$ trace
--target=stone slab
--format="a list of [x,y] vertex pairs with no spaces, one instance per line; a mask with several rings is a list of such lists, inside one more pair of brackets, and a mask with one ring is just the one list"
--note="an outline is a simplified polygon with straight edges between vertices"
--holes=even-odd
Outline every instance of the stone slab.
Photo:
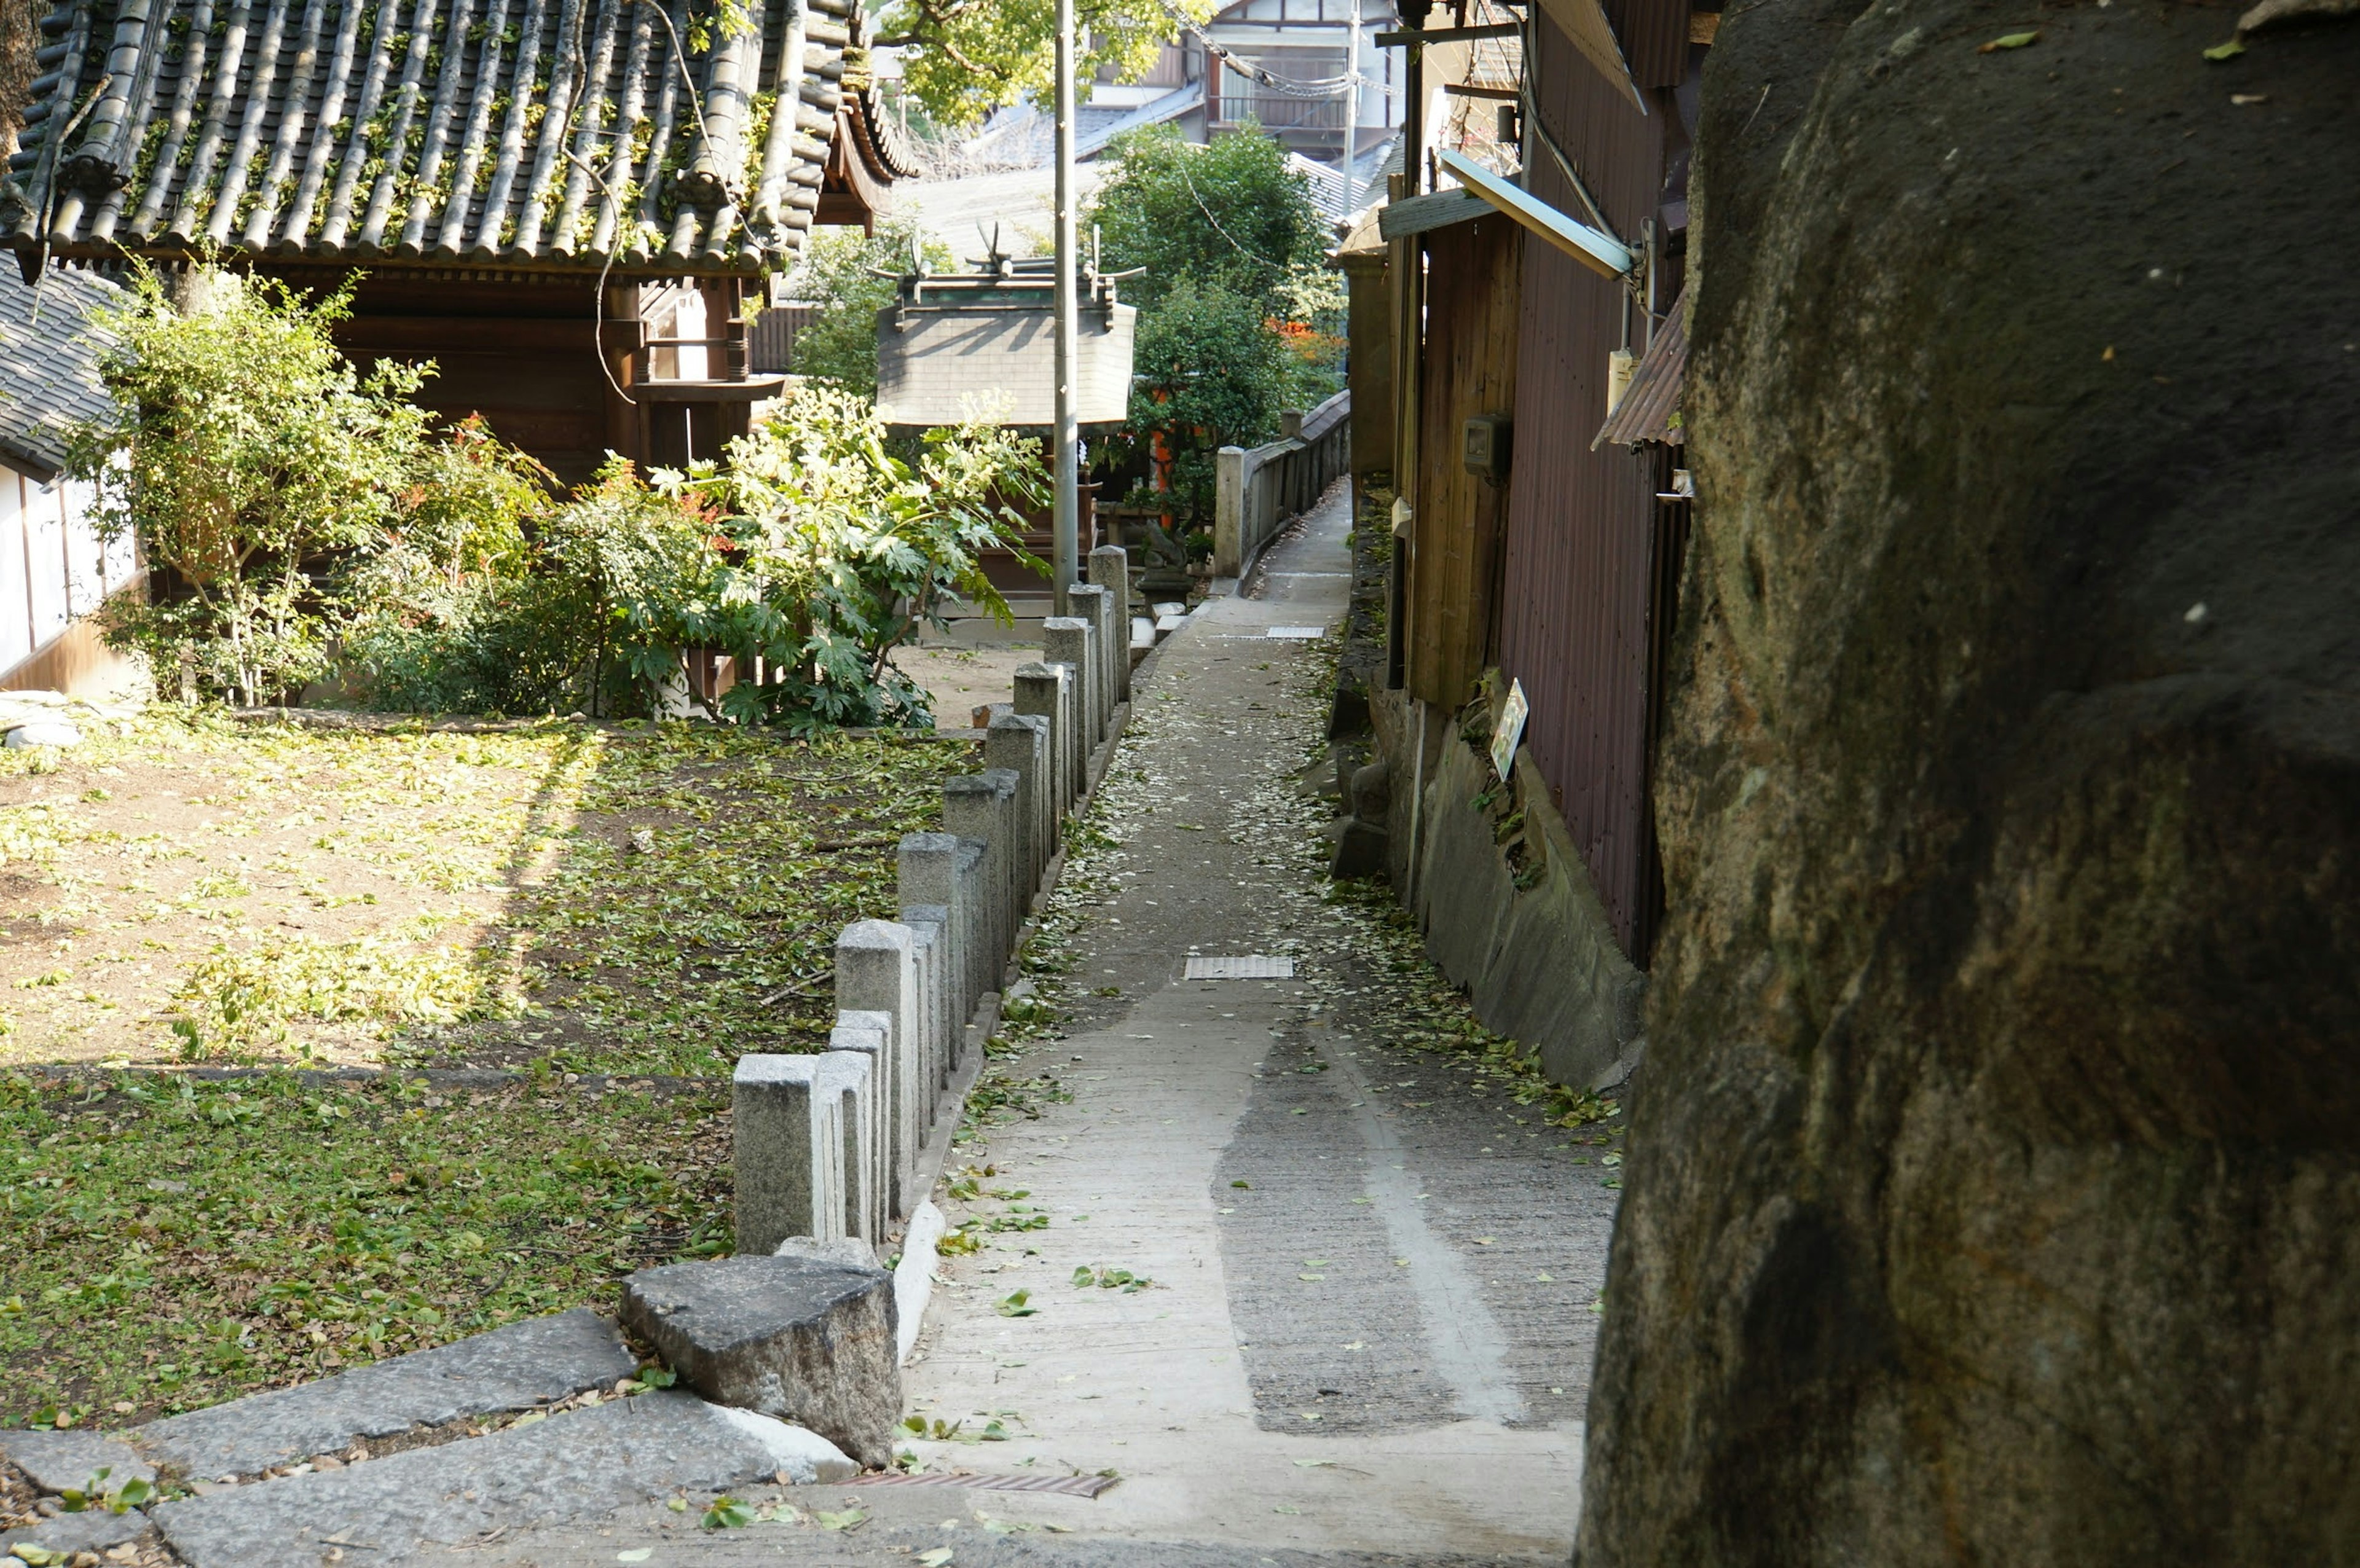
[[342,1547],[344,1561],[388,1564],[416,1560],[430,1547],[466,1541],[503,1526],[511,1531],[599,1519],[617,1508],[681,1492],[705,1497],[767,1480],[786,1465],[792,1444],[768,1441],[752,1425],[687,1393],[671,1390],[617,1399],[475,1439],[416,1450],[330,1472],[315,1472],[158,1505],[150,1513],[166,1541],[191,1568],[318,1568],[330,1547]]
[[149,1424],[126,1434],[145,1454],[194,1479],[247,1475],[325,1454],[340,1454],[356,1443],[473,1417],[531,1408],[617,1382],[639,1366],[611,1323],[585,1307],[516,1323],[434,1349],[412,1353],[297,1387],[266,1392]]
[[801,1258],[740,1256],[641,1269],[624,1281],[622,1319],[690,1386],[720,1403],[789,1421],[828,1438],[867,1465],[890,1465],[891,1432],[901,1413],[892,1277],[880,1269],[842,1266]]
[[109,1470],[108,1485],[119,1485],[131,1479],[154,1480],[156,1471],[117,1436],[71,1430],[64,1432],[30,1431],[0,1432],[0,1454],[20,1469],[42,1493],[53,1494],[83,1487],[100,1468]]
[[0,1531],[0,1558],[7,1557],[18,1544],[38,1545],[54,1552],[73,1553],[100,1551],[141,1538],[150,1529],[147,1514],[135,1509],[119,1515],[99,1508],[59,1515],[34,1524]]

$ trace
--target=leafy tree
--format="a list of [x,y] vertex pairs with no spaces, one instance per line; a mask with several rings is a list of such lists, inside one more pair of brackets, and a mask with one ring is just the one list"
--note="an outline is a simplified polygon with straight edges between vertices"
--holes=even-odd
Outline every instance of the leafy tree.
[[900,273],[910,268],[913,248],[925,269],[941,272],[956,265],[952,252],[906,221],[882,223],[873,236],[846,227],[817,234],[807,245],[801,265],[787,281],[788,294],[820,307],[814,320],[796,335],[792,367],[797,373],[828,378],[853,392],[873,397],[876,388],[877,314],[896,299],[896,282],[879,272]]
[[1288,167],[1285,150],[1275,139],[1251,130],[1217,138],[1207,147],[1185,143],[1175,125],[1143,127],[1117,139],[1108,153],[1119,165],[1091,197],[1086,222],[1098,225],[1107,269],[1145,268],[1143,277],[1125,282],[1124,298],[1149,313],[1183,281],[1218,289],[1251,302],[1265,316],[1293,320],[1307,291],[1335,293],[1322,265],[1329,237],[1326,218],[1312,200],[1306,177]]
[[[890,0],[882,13],[879,43],[901,49],[904,82],[932,118],[948,126],[974,125],[994,110],[1028,95],[1045,105],[1054,92],[1054,0]],[[1109,66],[1123,80],[1134,79],[1153,66],[1163,45],[1177,34],[1175,9],[1201,23],[1218,7],[1211,0],[1076,0],[1078,75],[1086,82]]]
[[93,518],[105,539],[137,539],[151,569],[150,594],[110,599],[103,626],[111,643],[144,652],[165,681],[176,675],[183,697],[222,693],[249,702],[300,688],[326,670],[346,607],[327,581],[326,570],[398,526],[429,442],[429,416],[409,400],[432,369],[386,364],[361,376],[333,345],[329,328],[349,311],[350,285],[311,304],[280,284],[204,268],[191,273],[184,301],[177,304],[152,272],[136,273],[129,300],[99,321],[116,338],[100,365],[116,409],[74,432],[68,470],[94,486]]
[[1184,526],[1209,525],[1213,515],[1215,452],[1223,445],[1254,446],[1273,438],[1289,387],[1291,353],[1285,341],[1268,325],[1258,304],[1217,283],[1204,284],[1185,278],[1169,290],[1153,311],[1142,311],[1137,332],[1130,420],[1133,430],[1162,433],[1173,459],[1173,492],[1153,499],[1170,507]]
[[825,724],[924,724],[929,717],[925,693],[890,665],[890,651],[938,615],[944,599],[960,595],[1006,620],[1009,607],[980,569],[978,551],[1012,543],[1023,522],[1016,506],[1043,500],[1038,441],[981,422],[926,432],[913,462],[895,455],[873,404],[840,389],[806,385],[754,433],[731,443],[724,464],[703,463],[662,482],[671,492],[703,506],[720,529],[705,575],[667,605],[649,605],[639,668],[651,676],[655,648],[694,646],[728,648],[748,670],[759,656],[770,678],[742,681],[722,698],[722,716],[808,730]]

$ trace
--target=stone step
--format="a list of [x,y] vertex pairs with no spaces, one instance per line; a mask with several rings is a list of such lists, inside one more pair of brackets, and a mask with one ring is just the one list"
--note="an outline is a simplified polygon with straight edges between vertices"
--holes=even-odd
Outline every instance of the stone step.
[[792,1479],[831,1482],[848,1478],[858,1467],[808,1433],[749,1412],[716,1407],[679,1390],[619,1399],[489,1434],[331,1471],[302,1474],[157,1505],[149,1512],[166,1542],[192,1568],[316,1568],[324,1560],[387,1563],[413,1561],[427,1548],[456,1546],[499,1530],[509,1531],[595,1520],[620,1508],[683,1493],[698,1500],[770,1480],[784,1470]]
[[424,1427],[529,1409],[612,1385],[633,1373],[639,1363],[611,1323],[586,1307],[515,1323],[440,1347],[404,1355],[297,1387],[266,1392],[158,1421],[120,1434],[144,1456],[193,1479],[244,1477]]
[[892,1276],[876,1269],[832,1263],[807,1257],[742,1255],[642,1269],[624,1281],[622,1318],[691,1387],[727,1405],[792,1421],[831,1441],[863,1464],[880,1467],[892,1463],[891,1431],[901,1417],[901,1392],[897,1342],[898,1315]]

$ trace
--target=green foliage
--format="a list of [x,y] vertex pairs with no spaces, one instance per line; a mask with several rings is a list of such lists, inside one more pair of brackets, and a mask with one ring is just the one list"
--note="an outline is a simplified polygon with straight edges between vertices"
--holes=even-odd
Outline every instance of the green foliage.
[[1205,147],[1185,142],[1175,125],[1164,125],[1131,132],[1115,141],[1108,154],[1119,166],[1093,194],[1085,222],[1098,226],[1107,269],[1146,268],[1145,276],[1124,283],[1124,299],[1152,314],[1172,289],[1186,285],[1219,289],[1249,302],[1259,317],[1306,321],[1300,309],[1338,294],[1321,264],[1329,238],[1326,218],[1311,199],[1306,178],[1287,166],[1285,150],[1275,138],[1250,131],[1219,137]]
[[795,373],[826,378],[855,393],[873,397],[876,390],[877,314],[896,298],[896,281],[877,273],[907,271],[914,251],[927,270],[949,270],[957,261],[950,250],[907,222],[887,222],[871,236],[854,229],[837,228],[817,234],[807,244],[801,265],[787,281],[788,294],[819,307],[815,318],[796,335],[793,366]]
[[1039,504],[1042,494],[1038,442],[980,422],[927,432],[914,463],[889,452],[884,424],[870,402],[837,388],[808,384],[792,393],[770,420],[729,446],[723,464],[697,463],[687,476],[663,476],[664,489],[702,507],[715,529],[694,576],[628,604],[635,670],[646,670],[655,649],[691,646],[728,649],[748,668],[761,659],[768,679],[742,681],[723,697],[722,716],[806,730],[827,724],[925,724],[926,694],[888,663],[892,649],[938,615],[943,600],[954,593],[1005,617],[1009,611],[977,560],[983,548],[1013,543],[1022,519],[1011,503]]
[[1289,389],[1290,353],[1283,337],[1268,326],[1254,303],[1216,284],[1207,286],[1184,279],[1165,294],[1158,309],[1142,314],[1137,332],[1130,423],[1135,430],[1162,432],[1173,459],[1171,493],[1160,499],[1184,525],[1210,525],[1214,511],[1215,452],[1225,444],[1251,447],[1273,438]]
[[[64,1427],[150,1418],[457,1338],[521,1318],[614,1300],[617,1278],[640,1266],[729,1251],[727,1094],[574,1093],[552,1084],[444,1098],[400,1078],[315,1091],[288,1073],[215,1083],[129,1075],[72,1083],[19,1073],[0,1077],[0,1349],[13,1374],[0,1395],[0,1425]],[[84,1487],[86,1507],[138,1506],[131,1486]]]
[[[998,0],[984,5],[967,0],[890,0],[880,16],[879,44],[901,49],[904,82],[933,120],[948,126],[975,125],[993,110],[1027,95],[1045,106],[1054,92],[1054,0]],[[1085,83],[1110,66],[1120,80],[1134,80],[1154,65],[1163,45],[1177,34],[1171,8],[1202,23],[1217,9],[1213,0],[1177,0],[1170,9],[1160,0],[1076,0],[1079,78]]]
[[69,472],[94,485],[93,521],[108,541],[136,538],[152,572],[150,594],[110,599],[104,626],[111,643],[141,651],[183,695],[228,694],[249,702],[300,688],[326,670],[344,606],[322,575],[340,559],[399,526],[428,437],[428,415],[409,401],[429,371],[388,364],[361,376],[333,346],[330,326],[349,312],[350,286],[310,304],[281,284],[201,267],[191,274],[186,306],[176,304],[154,273],[137,271],[129,302],[100,319],[117,340],[101,364],[116,411],[72,433]]

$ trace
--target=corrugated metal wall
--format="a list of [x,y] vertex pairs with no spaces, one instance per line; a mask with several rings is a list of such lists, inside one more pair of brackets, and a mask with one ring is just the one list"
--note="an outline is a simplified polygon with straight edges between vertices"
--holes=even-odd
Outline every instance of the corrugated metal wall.
[[[1647,795],[1648,681],[1657,464],[1616,446],[1590,450],[1604,418],[1608,354],[1623,343],[1623,291],[1541,241],[1525,239],[1515,439],[1500,615],[1502,671],[1522,681],[1531,709],[1524,746],[1584,855],[1627,953],[1644,964],[1654,896]],[[1663,167],[1664,110],[1643,118],[1542,15],[1535,22],[1535,105],[1622,235],[1635,245],[1644,220],[1655,215]],[[1684,60],[1688,5],[1610,0],[1609,15],[1626,41],[1654,37],[1653,10],[1677,14]],[[1554,159],[1527,135],[1534,194],[1568,213],[1582,209]],[[1635,354],[1644,345],[1644,320],[1633,311],[1629,342]],[[1662,72],[1642,72],[1633,50],[1638,81],[1654,85]]]
[[1622,49],[1635,83],[1643,89],[1677,87],[1688,78],[1689,57],[1690,0],[1602,0],[1602,6]]

